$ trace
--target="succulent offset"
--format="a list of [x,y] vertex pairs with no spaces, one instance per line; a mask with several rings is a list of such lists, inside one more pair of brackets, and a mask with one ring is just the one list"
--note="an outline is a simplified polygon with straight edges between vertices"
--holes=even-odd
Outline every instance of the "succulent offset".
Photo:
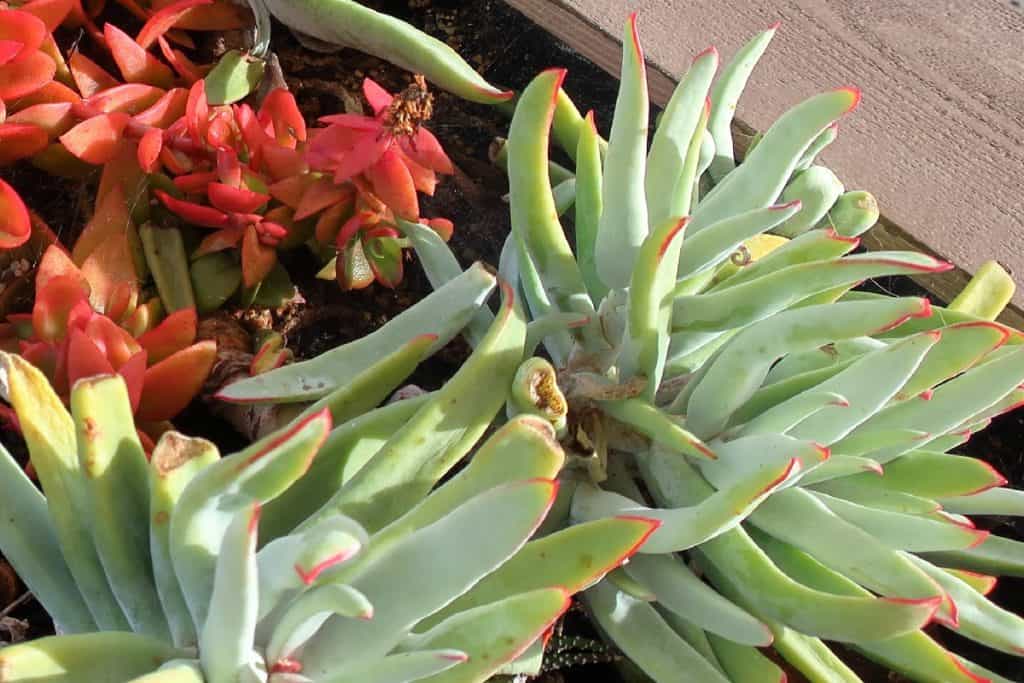
[[[41,495],[5,452],[0,456],[3,484],[0,548],[56,622],[60,635],[0,649],[0,682],[138,682],[483,681],[497,671],[537,666],[550,627],[569,604],[569,596],[623,563],[659,524],[636,515],[603,520],[530,540],[555,498],[564,455],[548,422],[528,415],[510,421],[474,447],[505,398],[496,381],[509,380],[522,351],[526,327],[509,296],[475,356],[439,391],[370,410],[428,353],[437,335],[417,336],[337,390],[277,432],[241,452],[221,458],[213,444],[169,431],[159,440],[148,464],[132,426],[127,390],[119,376],[82,378],[72,390],[69,415],[40,372],[17,356],[2,354],[6,391],[19,417],[43,491]],[[495,278],[479,267],[461,281],[463,308],[473,309],[494,289]],[[440,486],[436,483],[472,449],[470,463]],[[404,316],[433,315],[429,310],[410,309]]]

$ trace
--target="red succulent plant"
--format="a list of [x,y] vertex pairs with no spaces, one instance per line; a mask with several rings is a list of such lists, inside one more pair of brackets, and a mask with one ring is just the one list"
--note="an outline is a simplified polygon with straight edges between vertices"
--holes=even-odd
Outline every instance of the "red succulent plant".
[[197,395],[210,371],[216,356],[216,344],[211,341],[196,342],[197,318],[193,308],[177,311],[156,324],[159,301],[139,304],[137,289],[129,285],[116,289],[105,304],[105,313],[98,313],[90,302],[91,289],[85,276],[60,247],[54,244],[45,252],[36,274],[36,301],[31,314],[9,315],[7,323],[0,324],[0,337],[6,350],[19,353],[44,372],[59,395],[66,398],[77,379],[99,374],[119,374],[125,381],[135,416],[143,432],[155,437],[161,429],[159,424],[174,417]]

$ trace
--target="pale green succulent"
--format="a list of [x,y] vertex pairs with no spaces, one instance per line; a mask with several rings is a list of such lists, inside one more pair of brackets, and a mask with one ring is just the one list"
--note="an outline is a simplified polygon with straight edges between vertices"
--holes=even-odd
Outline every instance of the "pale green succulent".
[[[664,112],[648,149],[648,100],[635,23],[626,28],[621,89],[608,143],[599,138],[591,114],[584,119],[560,89],[564,70],[539,75],[518,100],[507,143],[495,158],[508,166],[513,231],[503,253],[500,274],[524,295],[530,314],[528,353],[541,341],[551,362],[531,360],[518,375],[507,412],[540,414],[560,430],[569,453],[558,503],[545,528],[632,513],[663,521],[634,559],[583,595],[597,624],[637,667],[657,682],[748,683],[782,680],[783,670],[757,648],[771,646],[812,681],[859,681],[823,641],[838,641],[915,680],[948,683],[1005,680],[947,651],[921,629],[934,620],[990,647],[1015,655],[1024,653],[1024,620],[983,598],[999,574],[1024,576],[1024,545],[974,528],[966,514],[1024,515],[1024,496],[984,462],[949,453],[994,417],[1024,401],[1024,334],[992,321],[1011,298],[1014,285],[1000,268],[988,266],[949,308],[934,307],[926,300],[851,291],[866,278],[941,272],[950,265],[913,251],[850,254],[879,214],[868,193],[847,191],[814,157],[837,136],[835,122],[859,103],[859,91],[848,87],[812,97],[786,113],[766,131],[740,165],[733,158],[730,124],[741,89],[775,28],[758,35],[712,83],[719,56],[712,49],[698,55]],[[404,225],[436,287],[456,276],[459,267],[426,228]],[[548,162],[552,137],[575,160],[574,178]],[[569,204],[574,199],[574,249],[558,220]]]
[[[646,674],[656,680],[751,683],[781,680],[783,671],[756,648],[770,645],[812,681],[854,681],[858,678],[822,641],[839,641],[918,681],[1003,680],[945,650],[921,629],[933,619],[982,644],[1018,656],[1024,651],[1024,620],[983,598],[995,579],[974,573],[1024,575],[1024,545],[974,528],[965,514],[1023,514],[1024,496],[982,461],[948,453],[992,418],[1024,401],[1024,334],[992,322],[1011,297],[1014,285],[999,268],[987,270],[950,309],[932,307],[927,300],[851,292],[863,279],[941,271],[949,265],[910,251],[848,255],[879,214],[869,194],[848,191],[813,157],[836,136],[836,120],[856,106],[860,93],[848,87],[812,97],[781,116],[739,166],[733,159],[730,125],[739,92],[775,30],[758,35],[712,83],[718,60],[714,49],[698,55],[663,114],[648,151],[648,107],[642,57],[633,22],[626,30],[621,89],[605,152],[590,116],[583,120],[559,88],[565,72],[545,71],[521,95],[506,146],[513,228],[501,273],[523,290],[535,323],[570,314],[578,317],[576,330],[550,325],[543,338],[569,405],[568,444],[584,467],[574,492],[563,486],[569,524],[625,513],[661,519],[662,524],[630,563],[584,594],[591,613],[606,635]],[[575,159],[575,253],[564,235],[547,177],[549,132]],[[793,239],[765,238],[768,231]]]
[[[120,377],[84,378],[72,389],[69,414],[39,371],[15,356],[1,355],[7,394],[17,414],[44,492],[38,491],[6,452],[0,453],[0,548],[56,622],[59,635],[1,649],[1,683],[319,683],[471,682],[539,667],[546,633],[569,604],[570,595],[590,585],[628,558],[659,523],[634,516],[595,521],[530,541],[556,496],[564,455],[547,420],[518,416],[475,446],[502,405],[524,347],[526,325],[510,297],[463,369],[439,391],[374,409],[436,344],[439,334],[451,337],[495,287],[494,275],[474,267],[438,294],[404,313],[373,338],[340,348],[342,356],[361,359],[339,390],[326,386],[338,376],[322,376],[321,400],[279,431],[244,451],[221,458],[212,443],[170,432],[161,437],[148,463],[135,433],[127,391]],[[324,367],[315,361],[259,376],[248,383],[265,389],[310,367]],[[447,307],[445,322],[433,334],[429,324],[438,306]],[[439,480],[470,451],[469,463],[438,487]],[[418,329],[393,349],[388,344],[411,323]]]

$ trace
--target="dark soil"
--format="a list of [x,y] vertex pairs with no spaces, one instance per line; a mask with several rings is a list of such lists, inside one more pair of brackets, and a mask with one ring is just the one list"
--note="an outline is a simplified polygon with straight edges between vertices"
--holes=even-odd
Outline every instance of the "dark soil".
[[[605,135],[615,101],[617,81],[498,0],[378,0],[364,2],[407,20],[453,46],[493,83],[521,90],[540,70],[554,65],[570,68],[565,88],[583,110],[593,108]],[[442,182],[435,197],[425,201],[424,215],[450,217],[457,227],[451,245],[464,266],[478,259],[495,264],[509,226],[507,207],[500,197],[508,190],[504,174],[487,161],[487,148],[494,137],[507,134],[507,119],[495,109],[465,102],[443,92],[436,92],[435,117],[428,127],[438,136],[458,168],[457,175]],[[315,280],[316,262],[301,249],[283,257],[305,301],[281,311],[269,311],[249,319],[256,326],[270,325],[284,332],[297,358],[308,358],[370,332],[430,292],[429,284],[415,260],[408,261],[404,283],[393,292],[376,286],[362,292],[340,293],[335,283]],[[283,28],[275,24],[274,47],[287,80],[308,119],[340,111],[359,99],[362,77],[370,76],[394,92],[409,82],[409,75],[379,60],[348,50],[332,54],[317,54],[305,49]],[[55,179],[24,164],[0,172],[69,245],[89,216],[94,178],[78,183]],[[567,668],[545,675],[545,681],[621,680],[614,665],[606,663],[616,655],[608,650],[594,652],[588,640],[595,635],[583,615],[575,609],[551,645],[562,648]],[[1024,466],[1019,446],[1023,416],[1011,415],[999,419],[962,451],[989,460],[1018,487],[1024,485]],[[52,633],[52,623],[31,598],[8,612],[4,609],[24,590],[0,558],[0,642],[27,621],[27,638]],[[183,431],[213,438],[228,453],[244,445],[242,439],[198,401],[175,421]],[[958,651],[1013,680],[1024,680],[1022,661],[975,645],[938,628],[933,635]],[[412,381],[426,388],[437,388],[455,371],[468,352],[463,343],[455,342],[416,371]],[[994,596],[997,602],[1018,613],[1024,613],[1024,580],[1003,579]],[[852,655],[849,660],[867,682],[904,680]],[[987,524],[1001,535],[1024,540],[1017,520],[992,519]],[[877,285],[902,294],[919,293],[915,284],[898,277]],[[3,443],[24,462],[24,447],[11,432],[0,432]],[[794,673],[789,680],[804,680]]]

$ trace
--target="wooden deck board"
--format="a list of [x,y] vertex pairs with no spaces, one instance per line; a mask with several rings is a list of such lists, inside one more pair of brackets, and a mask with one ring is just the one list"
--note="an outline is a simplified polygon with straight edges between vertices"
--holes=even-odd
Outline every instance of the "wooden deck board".
[[[783,25],[753,76],[736,114],[739,129],[762,130],[787,108],[813,93],[843,85],[858,85],[865,93],[860,109],[841,122],[840,137],[821,157],[853,189],[868,189],[878,197],[884,215],[881,224],[869,233],[868,244],[874,247],[918,246],[955,263],[956,274],[924,282],[937,296],[948,299],[984,260],[997,259],[1024,282],[1024,15],[997,0],[948,0],[939,2],[862,0],[774,0],[766,4],[739,0],[507,0],[513,6],[610,73],[619,72],[621,31],[629,11],[640,11],[640,30],[649,66],[651,97],[663,105],[694,55],[713,43],[727,60],[747,38],[780,19]],[[1022,287],[1006,322],[1021,323]]]

